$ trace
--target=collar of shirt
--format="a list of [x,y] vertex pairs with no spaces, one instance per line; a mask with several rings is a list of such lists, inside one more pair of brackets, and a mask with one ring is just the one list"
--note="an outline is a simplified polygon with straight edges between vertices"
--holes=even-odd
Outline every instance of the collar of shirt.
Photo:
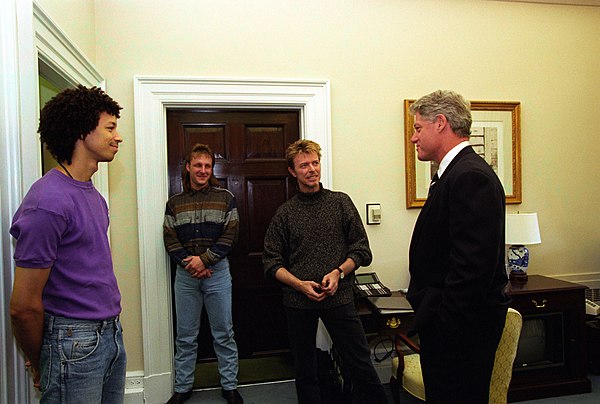
[[451,162],[457,155],[459,152],[469,145],[469,141],[463,141],[451,149],[444,157],[440,163],[437,173],[439,178],[442,178],[443,173]]
[[207,194],[213,187],[209,185],[198,190],[191,188],[190,187],[189,193],[190,195],[194,195],[198,193]]

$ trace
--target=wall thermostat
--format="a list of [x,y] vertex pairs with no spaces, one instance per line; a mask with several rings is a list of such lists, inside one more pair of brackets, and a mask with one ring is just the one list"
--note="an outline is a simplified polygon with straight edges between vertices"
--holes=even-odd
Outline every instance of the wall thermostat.
[[377,203],[375,204],[368,204],[366,205],[367,211],[367,225],[370,225],[381,224],[381,218],[382,220],[381,211],[381,205]]

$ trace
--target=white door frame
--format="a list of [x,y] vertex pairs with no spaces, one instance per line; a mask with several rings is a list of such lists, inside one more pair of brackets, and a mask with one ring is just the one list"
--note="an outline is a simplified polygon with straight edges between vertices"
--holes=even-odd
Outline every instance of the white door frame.
[[147,402],[165,402],[169,397],[172,389],[174,344],[172,336],[171,279],[168,259],[163,242],[162,227],[165,203],[168,197],[168,181],[166,113],[167,108],[188,108],[206,106],[226,108],[250,108],[295,109],[300,111],[300,137],[310,139],[319,143],[323,149],[322,162],[322,181],[325,187],[331,188],[331,136],[330,113],[330,89],[328,80],[255,79],[135,76],[134,81],[135,128],[139,246],[140,256],[144,369],[144,395]]
[[35,132],[35,123],[28,122],[23,116],[35,116],[35,107],[28,102],[37,93],[31,85],[33,69],[21,68],[33,63],[34,55],[32,16],[32,2],[14,0],[0,1],[0,79],[0,144],[3,157],[0,161],[0,238],[2,245],[0,256],[3,269],[0,284],[0,402],[30,402],[33,395],[22,356],[18,350],[12,334],[8,304],[13,282],[14,266],[12,241],[8,231],[12,217],[23,195],[23,171],[28,169],[22,157],[22,151],[24,146],[21,142],[22,133]]

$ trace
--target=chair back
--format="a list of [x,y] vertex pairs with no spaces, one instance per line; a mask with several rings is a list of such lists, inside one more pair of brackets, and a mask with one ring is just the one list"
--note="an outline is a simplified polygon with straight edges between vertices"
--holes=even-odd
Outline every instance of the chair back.
[[500,342],[496,351],[495,360],[490,383],[489,404],[503,404],[507,403],[508,388],[511,380],[514,360],[516,356],[518,344],[522,326],[522,315],[516,310],[510,307],[507,312],[505,324]]

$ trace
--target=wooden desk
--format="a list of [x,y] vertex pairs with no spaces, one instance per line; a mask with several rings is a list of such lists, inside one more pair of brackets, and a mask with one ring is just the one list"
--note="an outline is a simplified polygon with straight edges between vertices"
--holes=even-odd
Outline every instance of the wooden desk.
[[[357,301],[357,309],[366,334],[377,334],[381,336],[395,336],[400,331],[406,334],[411,324],[415,314],[411,312],[404,312],[389,314],[380,314],[375,311],[370,304],[361,299],[362,300]],[[402,295],[402,293],[398,291],[394,291],[391,295]]]
[[[563,362],[548,367],[522,368],[514,371],[508,394],[508,401],[512,402],[591,392],[591,384],[587,376],[585,329],[585,286],[538,275],[530,275],[527,283],[508,283],[505,291],[513,299],[511,306],[520,312],[525,321],[549,315],[558,315],[562,320],[562,344],[564,351]],[[413,313],[387,314],[383,315],[373,311],[367,303],[359,303],[357,307],[366,333],[388,336],[394,336],[400,331],[406,334],[414,317]]]
[[522,314],[524,321],[556,315],[562,319],[562,345],[564,350],[563,361],[547,367],[523,368],[514,370],[508,394],[508,401],[511,402],[591,392],[591,383],[587,377],[586,358],[585,325],[585,286],[538,275],[530,275],[528,281],[522,284],[509,282],[505,291],[513,300],[511,306]]

